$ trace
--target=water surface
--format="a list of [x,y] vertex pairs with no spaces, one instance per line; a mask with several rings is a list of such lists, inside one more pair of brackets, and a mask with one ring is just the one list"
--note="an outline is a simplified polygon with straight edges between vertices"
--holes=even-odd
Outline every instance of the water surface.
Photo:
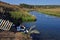
[[29,13],[35,16],[36,16],[37,20],[38,21],[32,22],[24,22],[23,24],[27,27],[29,27],[33,25],[36,25],[36,29],[40,31],[40,35],[36,36],[35,34],[34,39],[35,40],[60,40],[60,17],[57,17],[48,15],[34,11],[33,11]]

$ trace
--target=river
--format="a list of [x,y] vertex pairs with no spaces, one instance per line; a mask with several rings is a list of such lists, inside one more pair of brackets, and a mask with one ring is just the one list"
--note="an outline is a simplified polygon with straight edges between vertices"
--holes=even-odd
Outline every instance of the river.
[[34,35],[33,39],[36,40],[60,40],[60,17],[57,17],[48,15],[41,13],[40,13],[36,11],[32,11],[29,13],[35,16],[36,16],[37,21],[33,22],[24,22],[23,25],[26,25],[24,26],[29,27],[33,25],[36,25],[36,29],[40,32],[40,35]]

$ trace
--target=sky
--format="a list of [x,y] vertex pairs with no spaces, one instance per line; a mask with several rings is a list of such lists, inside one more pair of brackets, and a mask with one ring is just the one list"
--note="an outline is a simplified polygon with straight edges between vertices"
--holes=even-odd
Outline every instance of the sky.
[[17,4],[18,5],[22,3],[33,5],[60,5],[60,0],[2,0],[0,1],[6,2],[12,4]]

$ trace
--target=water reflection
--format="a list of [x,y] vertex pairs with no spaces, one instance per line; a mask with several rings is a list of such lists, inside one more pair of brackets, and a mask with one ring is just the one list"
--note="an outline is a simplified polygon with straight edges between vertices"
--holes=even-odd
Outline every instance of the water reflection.
[[[36,30],[37,28],[40,32],[40,36],[38,35],[39,36],[34,35],[34,37],[35,39],[33,40],[37,39],[35,40],[39,39],[38,40],[42,39],[40,40],[60,40],[60,18],[59,17],[51,16],[45,14],[39,13],[35,11],[33,11],[29,13],[32,14],[35,16],[36,16],[37,20],[36,22],[25,22],[23,23],[27,28],[33,25],[36,25]],[[37,37],[39,38],[36,38]]]

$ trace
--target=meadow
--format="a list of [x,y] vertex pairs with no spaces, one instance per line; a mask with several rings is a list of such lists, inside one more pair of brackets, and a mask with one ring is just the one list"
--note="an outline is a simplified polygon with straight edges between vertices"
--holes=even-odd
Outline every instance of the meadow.
[[42,12],[42,13],[54,16],[60,17],[60,8],[49,8],[51,9],[47,8],[49,9],[45,9],[41,8],[43,9],[38,9],[37,8],[38,12]]

